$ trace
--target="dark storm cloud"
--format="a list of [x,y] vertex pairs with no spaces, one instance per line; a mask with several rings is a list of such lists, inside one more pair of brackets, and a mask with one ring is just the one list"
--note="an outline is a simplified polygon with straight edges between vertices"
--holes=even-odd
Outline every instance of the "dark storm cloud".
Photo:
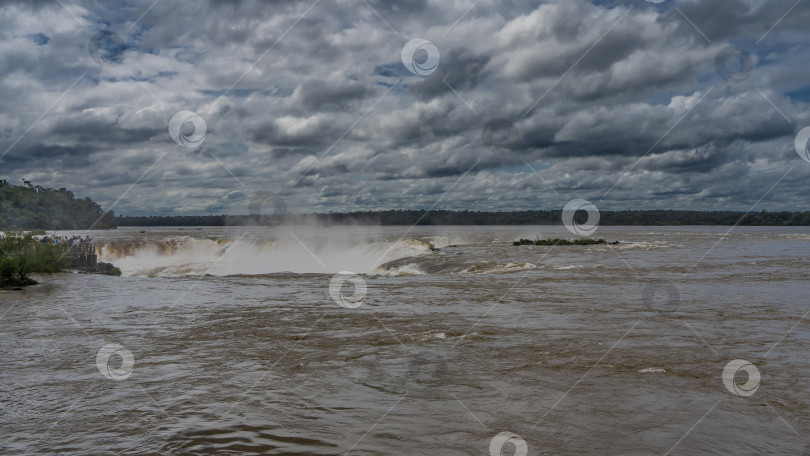
[[21,147],[20,151],[11,155],[21,161],[32,161],[44,165],[51,163],[61,163],[78,160],[77,167],[84,166],[88,163],[86,157],[94,151],[85,147],[77,147],[42,144],[33,144],[26,147]]
[[[0,177],[15,181],[22,175],[42,185],[67,187],[109,205],[140,179],[115,210],[119,213],[180,212],[245,212],[251,194],[270,187],[298,210],[336,210],[429,207],[441,196],[443,207],[504,210],[561,207],[571,198],[596,198],[601,208],[748,208],[793,165],[800,164],[771,196],[794,209],[809,202],[808,169],[793,149],[793,134],[810,123],[807,101],[810,54],[804,30],[810,16],[810,5],[786,0],[670,0],[666,2],[560,0],[495,2],[367,1],[249,1],[185,2],[176,1],[66,2],[0,2],[0,73],[0,171]],[[410,73],[400,60],[402,47],[412,38],[428,39],[442,55],[435,73],[422,77]],[[206,140],[194,150],[179,146],[168,134],[168,120],[179,111],[194,111],[206,124]],[[751,73],[736,83],[723,79],[714,68],[716,55],[731,44],[751,54]],[[482,128],[494,118],[512,123],[519,137],[505,149],[483,143]],[[94,35],[126,43],[114,60],[91,59]]]
[[485,67],[491,57],[484,55],[477,55],[467,49],[454,49],[442,56],[441,63],[437,70],[431,77],[410,86],[411,90],[420,98],[425,100],[449,93],[453,90],[463,90],[467,91],[476,89],[485,77]]
[[3,160],[3,171],[7,173],[12,182],[24,177],[31,175],[32,171],[57,170],[67,173],[75,172],[93,165],[93,161],[87,157],[95,151],[89,147],[63,146],[37,143],[20,145],[20,149],[6,155]]
[[131,144],[142,144],[152,138],[164,135],[166,129],[154,127],[130,128],[121,125],[116,118],[93,118],[72,117],[58,120],[47,133],[62,139],[84,144],[90,144],[95,143],[121,146]]
[[335,119],[325,115],[315,115],[308,118],[283,121],[279,120],[270,120],[259,123],[249,129],[251,140],[256,143],[284,148],[297,148],[298,153],[309,151],[314,153],[318,148],[325,147],[341,134],[341,128],[346,129],[346,125],[341,126]]
[[[679,7],[687,17],[712,40],[733,40],[756,41],[761,37],[778,22],[778,30],[775,26],[771,33],[797,32],[806,33],[806,25],[810,19],[810,5],[792,0],[720,0],[706,1],[690,0],[679,3]],[[681,14],[671,10],[667,13],[669,19],[674,19]],[[681,23],[680,27],[685,29],[692,28],[690,24]],[[791,12],[780,21],[781,16]]]
[[348,83],[336,85],[331,85],[318,81],[308,81],[296,87],[285,106],[293,110],[301,112],[324,111],[346,111],[350,110],[367,98],[377,93],[373,87],[357,83]]
[[429,5],[428,0],[408,0],[397,2],[382,0],[369,0],[370,6],[380,13],[387,13],[391,15],[399,17],[403,16],[409,16],[423,11],[427,9]]
[[45,6],[53,6],[58,4],[57,0],[0,0],[0,7],[11,5],[27,6],[32,8],[35,10],[39,9]]

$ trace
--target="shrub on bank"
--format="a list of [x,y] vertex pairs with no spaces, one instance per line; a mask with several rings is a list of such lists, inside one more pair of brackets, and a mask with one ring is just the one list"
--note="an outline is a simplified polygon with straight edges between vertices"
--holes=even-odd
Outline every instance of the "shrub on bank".
[[68,267],[70,262],[70,257],[65,254],[66,246],[61,245],[43,244],[36,240],[31,233],[9,232],[0,236],[0,287],[15,286],[24,286],[38,283],[29,277],[31,273],[54,273]]

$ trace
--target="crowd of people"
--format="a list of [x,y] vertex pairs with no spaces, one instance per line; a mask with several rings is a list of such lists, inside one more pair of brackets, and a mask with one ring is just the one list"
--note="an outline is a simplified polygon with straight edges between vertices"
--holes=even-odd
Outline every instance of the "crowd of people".
[[40,244],[46,244],[50,243],[55,245],[58,244],[65,244],[70,246],[88,244],[92,243],[92,239],[88,235],[84,238],[75,235],[73,236],[43,236],[40,240]]

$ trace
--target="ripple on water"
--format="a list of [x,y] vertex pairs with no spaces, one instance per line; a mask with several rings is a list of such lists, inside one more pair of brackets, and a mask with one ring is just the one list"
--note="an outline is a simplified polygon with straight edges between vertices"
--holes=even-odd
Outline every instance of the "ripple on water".
[[303,455],[332,455],[337,453],[337,444],[296,434],[284,429],[280,426],[267,426],[259,427],[245,424],[228,426],[208,426],[200,425],[176,432],[159,445],[156,450],[158,454],[168,455],[225,454],[257,455],[276,454]]

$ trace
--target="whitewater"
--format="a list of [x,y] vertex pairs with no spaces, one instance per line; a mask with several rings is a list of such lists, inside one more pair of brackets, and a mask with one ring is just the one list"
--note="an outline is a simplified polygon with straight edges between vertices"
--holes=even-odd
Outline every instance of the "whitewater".
[[[574,264],[558,264],[560,259],[551,258],[539,265],[533,257],[525,258],[524,253],[536,251],[531,249],[515,250],[510,242],[521,237],[540,237],[553,230],[521,227],[504,228],[504,235],[494,236],[474,227],[456,228],[452,234],[442,227],[425,228],[415,233],[406,228],[350,227],[315,228],[311,227],[237,227],[196,229],[178,228],[123,229],[99,235],[95,240],[100,261],[111,263],[119,267],[126,276],[153,277],[258,275],[284,273],[334,273],[348,270],[360,274],[405,275],[432,273],[498,273],[545,267],[568,269],[600,265]],[[670,244],[666,241],[635,241],[629,240],[614,247],[619,250],[665,248]],[[592,247],[583,251],[602,250],[606,247]]]

